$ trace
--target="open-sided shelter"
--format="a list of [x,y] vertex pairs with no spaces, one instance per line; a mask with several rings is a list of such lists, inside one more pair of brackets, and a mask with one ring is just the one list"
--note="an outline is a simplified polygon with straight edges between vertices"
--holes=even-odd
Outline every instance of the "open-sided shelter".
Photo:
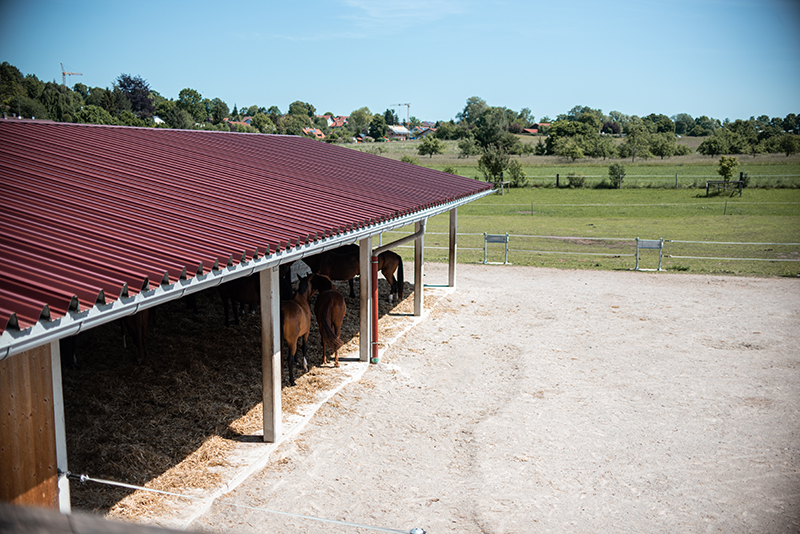
[[[68,484],[57,472],[67,470],[59,349],[59,340],[90,328],[243,276],[258,275],[261,281],[264,441],[273,441],[280,436],[280,414],[279,265],[353,242],[360,246],[361,273],[369,273],[375,235],[411,224],[415,224],[415,314],[422,314],[424,222],[434,215],[450,212],[450,285],[455,285],[456,208],[492,192],[485,183],[301,137],[86,125],[8,119],[0,121],[0,431],[0,500],[69,508]],[[361,276],[360,359],[369,360],[372,344],[372,277]]]

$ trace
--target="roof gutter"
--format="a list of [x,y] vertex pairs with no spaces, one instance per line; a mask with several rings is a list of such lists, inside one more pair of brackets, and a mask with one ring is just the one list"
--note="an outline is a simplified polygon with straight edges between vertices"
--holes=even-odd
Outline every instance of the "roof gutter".
[[6,329],[0,336],[0,361],[9,357],[107,323],[138,312],[193,293],[214,287],[224,282],[249,275],[314,254],[349,244],[444,213],[493,193],[493,190],[486,190],[469,196],[427,208],[387,221],[350,230],[343,233],[302,244],[236,265],[220,268],[204,274],[170,284],[163,284],[152,290],[145,290],[132,297],[121,297],[111,304],[97,304],[89,309],[78,311],[68,311],[64,317],[56,320],[39,320],[35,325],[23,330]]

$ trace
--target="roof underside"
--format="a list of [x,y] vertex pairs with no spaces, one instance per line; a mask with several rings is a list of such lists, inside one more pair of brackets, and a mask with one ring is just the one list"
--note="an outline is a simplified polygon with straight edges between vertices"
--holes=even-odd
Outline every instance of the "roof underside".
[[211,272],[214,266],[235,265],[311,243],[318,243],[361,229],[367,229],[487,192],[489,184],[301,137],[84,125],[0,119],[0,332],[29,328],[41,320],[52,320],[139,293],[159,284],[167,285]]

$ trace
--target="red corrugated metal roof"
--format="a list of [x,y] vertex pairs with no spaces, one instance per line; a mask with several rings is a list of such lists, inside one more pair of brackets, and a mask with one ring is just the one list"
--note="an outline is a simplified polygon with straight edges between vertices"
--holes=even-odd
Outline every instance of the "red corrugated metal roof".
[[70,124],[0,119],[0,333],[7,329],[9,319],[15,316],[22,330],[38,322],[43,309],[55,320],[69,312],[116,300],[126,289],[133,295],[152,284],[171,283],[211,269],[214,264],[236,263],[315,239],[337,234],[351,228],[390,220],[487,191],[488,184],[301,137]]

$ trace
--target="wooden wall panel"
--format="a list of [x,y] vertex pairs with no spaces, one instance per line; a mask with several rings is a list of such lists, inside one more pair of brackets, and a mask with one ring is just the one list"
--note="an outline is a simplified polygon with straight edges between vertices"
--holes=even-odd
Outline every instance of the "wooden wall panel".
[[14,355],[0,362],[0,501],[11,502],[15,504],[58,508],[57,466],[50,345],[44,345],[25,353]]

